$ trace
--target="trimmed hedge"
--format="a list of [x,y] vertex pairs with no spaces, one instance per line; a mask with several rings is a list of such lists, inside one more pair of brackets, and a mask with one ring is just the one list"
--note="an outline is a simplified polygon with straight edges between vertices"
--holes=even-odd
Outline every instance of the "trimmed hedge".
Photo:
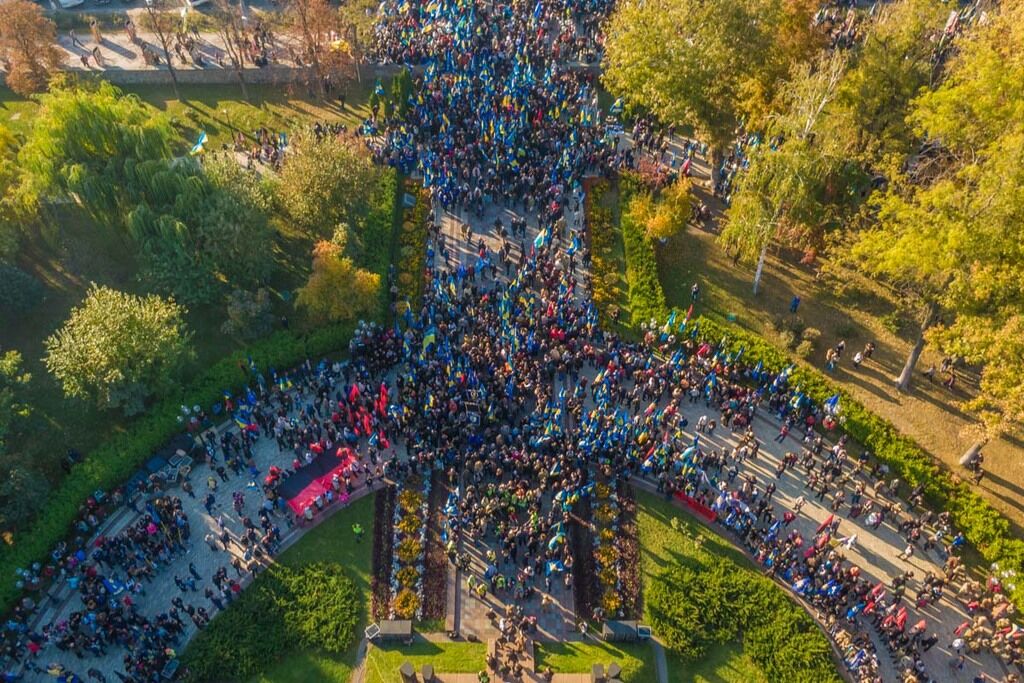
[[362,597],[340,564],[317,563],[297,569],[275,564],[258,576],[253,585],[243,591],[230,607],[219,613],[204,630],[197,633],[182,656],[182,665],[189,670],[187,680],[196,682],[217,681],[245,681],[260,673],[298,647],[338,654],[348,649],[354,641],[356,625],[362,612]]
[[[307,358],[315,358],[346,350],[356,325],[349,322],[330,325],[305,333],[283,330],[232,353],[211,366],[188,386],[173,394],[165,396],[126,430],[113,436],[95,450],[56,487],[39,517],[27,529],[12,534],[0,551],[0,606],[6,612],[21,597],[21,591],[15,586],[16,570],[37,561],[46,561],[53,547],[68,535],[78,515],[80,505],[97,490],[110,491],[125,482],[157,450],[182,429],[180,405],[208,407],[222,400],[225,389],[235,392],[252,381],[247,369],[250,356],[263,373],[270,367],[281,369],[294,367]],[[367,265],[385,277],[390,258],[390,247],[385,247],[382,240],[385,233],[393,237],[394,220],[399,207],[397,175],[388,170],[373,195],[366,225]]]
[[655,578],[647,588],[648,613],[653,627],[669,648],[692,662],[704,657],[712,646],[742,640],[744,650],[764,672],[768,680],[802,682],[840,681],[830,655],[830,645],[809,615],[785,596],[781,590],[769,580],[719,555],[713,564],[695,566],[672,564]]
[[[392,249],[394,244],[396,224],[400,213],[400,203],[397,199],[401,179],[394,168],[383,168],[371,201],[371,206],[365,218],[362,234],[363,250],[362,267],[373,272],[381,274],[383,282],[387,282],[387,274],[392,257]],[[382,307],[386,307],[390,296],[386,287],[380,287]]]
[[645,227],[638,222],[629,209],[631,199],[641,193],[646,192],[640,179],[630,174],[623,174],[620,179],[620,205],[622,209],[620,223],[624,246],[626,265],[626,276],[632,323],[646,322],[652,319],[663,320],[667,315],[667,307],[664,293],[658,274],[656,257],[653,244],[646,234]]

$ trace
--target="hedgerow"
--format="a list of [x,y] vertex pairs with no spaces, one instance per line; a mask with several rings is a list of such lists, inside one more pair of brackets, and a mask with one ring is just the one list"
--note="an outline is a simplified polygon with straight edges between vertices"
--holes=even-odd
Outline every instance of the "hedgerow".
[[281,565],[272,565],[227,609],[218,614],[205,629],[197,633],[182,656],[182,665],[189,671],[187,680],[199,683],[209,681],[242,681],[257,675],[286,654],[300,648],[336,653],[344,652],[351,646],[364,599],[339,564],[317,563],[296,569]]
[[645,228],[634,214],[630,207],[632,199],[646,190],[639,179],[629,174],[623,174],[620,179],[620,204],[622,208],[620,223],[623,238],[626,266],[626,276],[632,321],[645,322],[653,319],[664,320],[667,314],[667,307],[664,293],[658,274],[656,257],[652,241],[647,237]]

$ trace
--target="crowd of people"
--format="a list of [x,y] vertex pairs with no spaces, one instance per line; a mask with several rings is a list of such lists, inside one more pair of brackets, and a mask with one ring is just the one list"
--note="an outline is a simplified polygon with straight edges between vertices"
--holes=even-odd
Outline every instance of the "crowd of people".
[[383,18],[376,29],[375,55],[378,60],[424,68],[415,78],[412,101],[388,118],[374,117],[365,122],[360,132],[373,138],[378,159],[408,172],[419,172],[433,199],[446,208],[459,208],[482,213],[484,205],[500,202],[508,206],[523,202],[529,214],[560,202],[552,193],[559,186],[563,193],[578,187],[584,169],[596,166],[611,152],[597,105],[594,75],[565,66],[565,59],[595,59],[602,41],[600,23],[611,7],[606,1],[488,4],[454,0],[441,0],[421,5],[388,0],[381,5]]
[[[424,68],[414,79],[409,105],[387,115],[377,112],[360,127],[380,162],[420,174],[437,205],[482,215],[492,203],[519,208],[538,219],[537,239],[528,241],[526,222],[494,226],[504,242],[496,257],[470,228],[463,233],[470,262],[450,260],[457,241],[434,224],[424,267],[424,299],[388,327],[362,326],[352,341],[350,363],[307,363],[287,375],[250,367],[252,385],[243,397],[227,400],[239,431],[201,435],[209,477],[185,483],[182,495],[199,499],[213,525],[200,548],[227,557],[209,579],[183,557],[191,551],[190,524],[179,498],[159,496],[146,503],[139,519],[121,533],[62,555],[67,578],[84,608],[35,631],[26,612],[7,623],[4,654],[69,682],[83,679],[64,665],[40,666],[38,656],[47,644],[87,661],[117,645],[125,654],[114,676],[126,683],[156,682],[176,661],[176,647],[190,626],[202,629],[280,549],[283,524],[310,522],[335,500],[343,501],[380,481],[442,469],[448,477],[447,529],[475,543],[487,562],[482,575],[470,574],[473,594],[502,594],[518,607],[494,617],[507,644],[532,629],[556,582],[571,586],[576,559],[568,541],[575,506],[592,494],[597,476],[614,481],[644,476],[666,495],[680,494],[715,515],[765,569],[814,606],[843,652],[847,668],[863,681],[881,681],[881,657],[890,656],[906,682],[931,680],[922,655],[944,639],[955,655],[950,666],[964,668],[966,651],[992,650],[1007,666],[1021,663],[1020,631],[997,578],[984,585],[966,579],[959,557],[963,542],[948,517],[922,509],[919,488],[907,490],[865,452],[852,457],[844,437],[830,445],[819,433],[835,426],[839,405],[817,405],[788,380],[792,367],[772,373],[701,337],[695,325],[650,324],[642,341],[631,343],[603,330],[588,292],[590,255],[577,220],[583,175],[636,166],[644,155],[684,175],[701,148],[688,142],[679,158],[668,147],[674,131],[641,119],[632,130],[636,149],[621,148],[622,127],[600,112],[592,75],[563,65],[566,60],[595,61],[603,41],[600,26],[611,5],[604,0],[497,4],[442,0],[421,4],[385,0],[373,50],[377,59]],[[932,554],[940,571],[871,580],[846,557],[862,535],[886,523],[906,540],[903,557]],[[294,515],[280,488],[323,452],[355,458],[350,470],[333,478],[331,489]],[[773,414],[781,424],[776,441],[791,449],[768,476],[758,467],[761,444],[752,428],[758,412]],[[952,633],[929,633],[927,609],[938,602],[957,600],[971,617]],[[145,618],[135,604],[149,581],[172,581],[178,592],[165,612]],[[727,198],[748,146],[762,143],[748,135],[723,160],[714,192]],[[834,514],[805,538],[793,525],[809,497],[827,504]],[[287,141],[263,131],[250,158],[276,163]],[[807,492],[789,505],[773,499],[780,483],[794,476]],[[258,441],[275,442],[280,463],[261,471],[254,454]],[[218,488],[232,478],[250,483],[227,501]],[[689,432],[685,412],[702,403],[706,413]],[[518,659],[506,650],[500,663],[514,673]],[[719,439],[727,429],[739,439],[734,447]],[[102,683],[107,677],[94,667],[85,675]],[[448,546],[454,561],[466,565],[455,544]],[[316,135],[337,134],[325,124]],[[230,504],[238,523],[225,519]]]

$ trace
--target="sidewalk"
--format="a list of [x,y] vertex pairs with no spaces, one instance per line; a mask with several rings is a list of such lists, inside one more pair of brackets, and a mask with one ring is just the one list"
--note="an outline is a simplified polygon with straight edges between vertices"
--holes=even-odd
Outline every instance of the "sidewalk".
[[[100,73],[113,70],[130,71],[167,71],[163,48],[156,33],[138,31],[135,44],[131,41],[124,29],[114,30],[107,29],[100,32],[101,40],[98,44],[87,30],[76,30],[77,45],[66,30],[58,35],[58,45],[66,54],[65,69],[74,72],[91,72]],[[200,33],[195,49],[185,64],[171,46],[173,65],[176,70],[182,71],[231,69],[231,62],[220,35],[212,33]],[[294,68],[298,65],[291,59],[290,42],[286,37],[275,36],[275,42],[270,51],[270,66]],[[148,64],[143,55],[143,48],[157,55],[160,64]],[[93,51],[98,45],[103,65],[96,65],[93,56]],[[135,13],[133,20],[137,27],[141,24],[144,13]],[[248,70],[260,70],[251,62],[247,61],[244,67]],[[83,63],[82,56],[88,56],[88,64]],[[196,56],[201,61],[201,65],[196,63]]]

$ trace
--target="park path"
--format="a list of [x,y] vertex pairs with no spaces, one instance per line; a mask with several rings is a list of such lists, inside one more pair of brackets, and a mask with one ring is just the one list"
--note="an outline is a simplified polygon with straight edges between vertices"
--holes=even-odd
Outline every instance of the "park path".
[[[130,15],[137,30],[134,43],[123,28],[100,28],[98,42],[88,29],[74,29],[74,39],[69,31],[61,31],[58,36],[58,46],[65,54],[65,69],[74,72],[101,72],[115,70],[166,71],[162,45],[156,33],[139,29],[145,22],[146,10],[137,9],[121,13],[122,17]],[[173,64],[178,71],[231,69],[231,63],[222,38],[217,32],[205,31],[189,35],[197,39],[192,53],[184,63],[173,49],[174,38],[171,36]],[[292,53],[293,41],[287,36],[275,34],[268,52],[272,66],[296,67]],[[160,65],[148,64],[143,55],[144,47],[160,57]],[[93,58],[93,50],[98,47],[103,64],[97,64]],[[247,61],[245,69],[254,70],[260,68]],[[88,55],[88,65],[82,63],[82,55]]]

